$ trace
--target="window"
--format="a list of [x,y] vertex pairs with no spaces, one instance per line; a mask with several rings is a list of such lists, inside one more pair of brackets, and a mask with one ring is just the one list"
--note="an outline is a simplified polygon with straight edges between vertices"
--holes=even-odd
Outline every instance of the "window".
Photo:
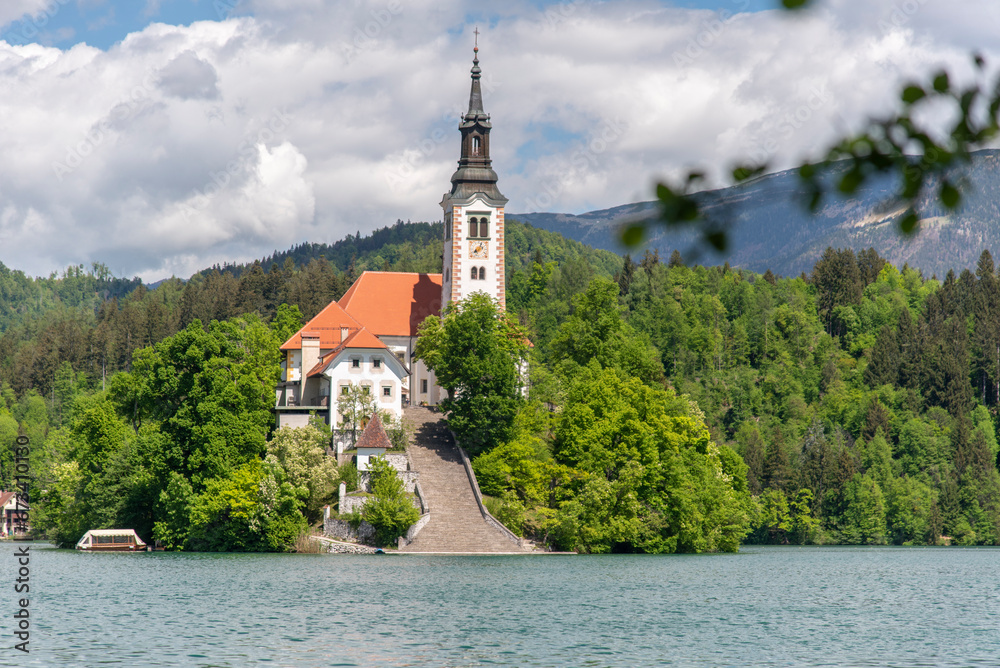
[[354,358],[351,360],[351,364],[352,368],[356,369],[360,369],[361,364],[361,360],[358,358]]
[[469,238],[489,238],[489,218],[486,216],[480,216],[478,217],[471,217],[469,220]]
[[481,141],[479,137],[473,137],[473,155],[479,155],[481,148]]
[[378,357],[376,357],[372,359],[372,364],[374,369],[380,369],[382,360]]
[[450,268],[446,268],[445,271],[445,283],[450,282]]
[[478,268],[474,266],[474,267],[471,268],[471,279],[476,281],[479,277],[479,273]]
[[405,357],[405,353],[402,351],[398,351],[394,354],[400,362],[404,362]]
[[349,392],[349,385],[342,385],[340,390],[340,394],[345,397]]
[[383,397],[391,397],[392,395],[392,387],[389,385],[387,385],[382,387],[382,393]]
[[369,384],[365,384],[361,386],[362,392],[363,395],[367,396],[371,395],[371,385]]
[[479,272],[480,281],[481,280],[486,280],[486,268],[484,267],[480,267]]
[[422,379],[421,382],[421,393],[425,395],[428,391],[428,380],[426,379]]

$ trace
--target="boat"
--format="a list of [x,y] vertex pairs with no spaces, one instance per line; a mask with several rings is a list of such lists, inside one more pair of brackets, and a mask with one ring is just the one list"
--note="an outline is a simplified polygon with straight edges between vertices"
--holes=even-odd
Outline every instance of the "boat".
[[90,530],[80,539],[76,545],[77,550],[92,552],[128,552],[147,551],[147,546],[132,529],[106,529],[102,530]]

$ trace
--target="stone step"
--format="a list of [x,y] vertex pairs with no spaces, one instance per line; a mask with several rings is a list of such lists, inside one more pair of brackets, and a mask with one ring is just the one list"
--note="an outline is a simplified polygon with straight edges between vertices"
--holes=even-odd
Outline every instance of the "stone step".
[[423,407],[412,407],[405,410],[404,419],[413,436],[409,449],[410,459],[414,469],[420,472],[420,484],[430,510],[431,518],[412,543],[404,548],[402,552],[416,552],[511,553],[520,551],[520,547],[484,520],[477,503],[469,479],[457,448],[439,413]]

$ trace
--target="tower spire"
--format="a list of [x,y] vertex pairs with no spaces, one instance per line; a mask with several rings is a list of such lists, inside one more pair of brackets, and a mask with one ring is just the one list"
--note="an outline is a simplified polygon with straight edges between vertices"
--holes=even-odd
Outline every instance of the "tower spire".
[[506,305],[505,275],[504,208],[508,201],[497,187],[498,177],[491,164],[490,151],[490,119],[483,106],[478,40],[479,30],[476,26],[473,65],[471,72],[471,88],[468,112],[460,117],[461,151],[457,169],[452,176],[450,192],[445,193],[441,203],[444,215],[442,291],[442,304],[457,302],[475,292],[482,292],[495,299],[502,309]]
[[458,169],[452,176],[452,190],[448,197],[463,199],[477,193],[482,193],[494,201],[507,203],[497,187],[497,176],[491,165],[489,136],[491,128],[490,118],[483,108],[481,81],[482,71],[479,65],[478,52],[478,26],[475,31],[476,39],[473,64],[471,71],[471,88],[468,112],[462,117],[459,127],[462,137],[461,152]]
[[470,95],[469,109],[464,120],[476,120],[480,115],[484,115],[481,87],[480,83],[481,75],[481,68],[479,67],[478,52],[478,36],[479,32],[477,27],[475,31],[476,37],[476,45],[474,48],[474,55],[473,66],[471,70],[472,85]]

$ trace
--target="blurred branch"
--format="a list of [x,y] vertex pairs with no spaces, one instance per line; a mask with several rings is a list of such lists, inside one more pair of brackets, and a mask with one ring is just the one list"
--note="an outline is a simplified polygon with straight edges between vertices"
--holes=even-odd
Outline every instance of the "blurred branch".
[[[948,211],[953,211],[961,205],[962,195],[955,183],[955,168],[969,166],[972,152],[984,147],[1000,133],[1000,76],[988,86],[984,58],[974,55],[976,80],[966,88],[955,86],[946,71],[938,71],[925,83],[912,82],[904,86],[900,94],[902,110],[889,118],[871,120],[862,133],[839,140],[819,161],[802,163],[797,169],[803,188],[803,205],[814,214],[833,191],[850,197],[879,175],[897,175],[899,182],[891,201],[905,210],[898,222],[903,234],[912,234],[918,228],[919,216],[917,203],[929,194]],[[707,216],[694,194],[704,179],[704,170],[693,170],[677,182],[657,184],[659,214],[656,219],[634,222],[621,232],[625,245],[634,246],[642,242],[651,226],[659,224],[671,228],[694,226],[700,229],[700,245],[723,253],[727,248],[729,219]],[[937,112],[944,104],[953,109],[957,118],[945,137],[935,140],[935,132],[925,127],[915,118],[921,110],[933,106]],[[740,164],[732,172],[733,185],[738,184],[766,173],[769,165],[762,164]],[[782,0],[786,8],[797,8],[809,4],[813,0]]]

